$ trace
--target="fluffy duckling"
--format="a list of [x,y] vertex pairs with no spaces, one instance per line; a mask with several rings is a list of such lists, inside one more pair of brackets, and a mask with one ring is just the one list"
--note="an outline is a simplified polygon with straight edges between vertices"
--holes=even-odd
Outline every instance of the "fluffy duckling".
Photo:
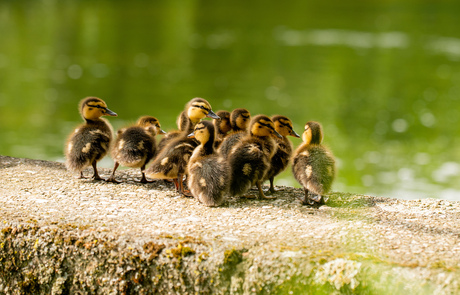
[[85,121],[85,123],[77,127],[69,136],[67,141],[65,150],[66,164],[67,169],[71,171],[80,173],[80,178],[85,178],[82,171],[91,164],[94,171],[93,180],[102,180],[97,171],[97,162],[103,158],[108,152],[113,136],[113,131],[109,121],[100,117],[105,116],[117,116],[117,114],[108,109],[106,104],[102,99],[95,97],[88,97],[80,101],[79,108],[81,115]]
[[186,136],[193,131],[196,124],[206,117],[214,119],[218,119],[219,118],[212,110],[211,106],[208,101],[202,98],[194,98],[188,102],[185,107],[185,110],[181,112],[176,121],[179,130],[168,132],[163,138],[160,142],[158,146],[158,150],[161,151],[168,143],[177,138],[181,136]]
[[271,135],[281,136],[275,129],[275,127],[271,119],[264,115],[258,115],[252,119],[249,129],[249,134],[242,138],[241,142],[233,147],[228,156],[228,161],[231,173],[231,178],[229,190],[230,194],[234,196],[240,196],[246,193],[254,184],[257,185],[259,192],[259,198],[272,199],[277,197],[271,197],[265,196],[261,186],[267,172],[270,167],[270,161],[276,151],[276,144]]
[[155,136],[158,134],[162,134],[167,133],[162,130],[159,122],[156,118],[149,116],[144,116],[139,118],[136,125],[118,130],[116,140],[111,153],[112,157],[115,162],[112,174],[107,181],[119,183],[115,178],[115,172],[120,164],[128,167],[141,169],[142,177],[140,181],[142,183],[148,183],[144,172],[146,164],[156,155],[156,143]]
[[179,136],[178,138],[174,139],[162,149],[145,172],[148,177],[155,179],[165,179],[167,180],[172,179],[174,183],[177,192],[188,197],[192,195],[183,188],[183,179],[187,174],[187,167],[189,159],[194,150],[198,145],[196,139]]
[[217,116],[221,119],[214,119],[213,122],[216,133],[214,144],[215,148],[217,148],[221,144],[223,140],[231,130],[232,129],[230,121],[230,115],[229,111],[221,110],[216,112]]
[[206,206],[213,207],[221,205],[228,188],[228,171],[226,161],[215,153],[214,143],[215,133],[215,128],[211,122],[207,121],[202,121],[196,125],[194,132],[188,136],[193,137],[201,143],[194,151],[190,159],[188,166],[188,186],[193,196]]
[[247,131],[251,118],[250,113],[247,109],[241,108],[237,108],[239,109],[234,109],[231,113],[230,117],[230,121],[232,129],[232,133],[227,135],[219,147],[218,151],[223,157],[227,157],[230,151],[235,145],[239,143],[244,136],[247,135]]
[[313,121],[308,121],[305,126],[305,130],[302,135],[303,143],[298,147],[294,153],[292,168],[294,176],[297,180],[304,188],[305,196],[301,199],[302,203],[314,206],[319,206],[324,204],[323,194],[327,193],[330,189],[335,176],[335,161],[331,152],[321,144],[323,137],[322,127],[320,123]]
[[[193,151],[198,144],[196,140],[192,138],[187,138],[187,135],[192,132],[196,124],[202,119],[207,116],[214,118],[218,118],[216,114],[212,112],[210,104],[205,100],[201,98],[194,98],[188,103],[186,108],[187,120],[183,120],[188,124],[187,127],[180,127],[185,131],[180,131],[173,137],[168,140],[160,150],[158,155],[156,156],[151,165],[146,171],[146,175],[155,179],[172,179],[175,184],[177,191],[181,194],[187,196],[191,196],[190,193],[183,188],[183,178],[187,173],[187,165],[190,157]],[[184,112],[178,117],[181,118]],[[180,118],[178,121],[182,122]]]
[[274,177],[284,170],[285,170],[288,165],[292,155],[293,146],[291,142],[286,136],[292,136],[298,138],[300,137],[293,129],[292,123],[290,119],[284,116],[276,115],[271,118],[274,124],[276,131],[283,137],[281,138],[275,137],[275,141],[277,145],[277,149],[274,155],[271,160],[271,166],[267,173],[266,177],[270,182],[269,193],[275,193],[274,182]]

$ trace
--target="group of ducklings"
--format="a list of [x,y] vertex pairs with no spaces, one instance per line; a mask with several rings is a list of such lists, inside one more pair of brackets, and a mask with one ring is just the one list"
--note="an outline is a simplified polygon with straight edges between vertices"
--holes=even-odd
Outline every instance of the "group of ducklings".
[[[110,151],[115,164],[111,175],[106,181],[119,183],[114,176],[119,165],[141,169],[142,177],[140,182],[144,183],[151,182],[145,178],[173,180],[176,189],[180,194],[195,198],[206,206],[218,206],[222,204],[226,195],[256,198],[245,194],[255,185],[260,199],[275,199],[274,178],[291,163],[294,176],[304,189],[304,195],[301,199],[303,204],[317,207],[325,203],[323,195],[329,191],[335,175],[335,161],[331,152],[321,144],[323,136],[321,124],[314,121],[307,122],[302,137],[303,141],[294,152],[292,144],[287,136],[300,137],[293,129],[291,119],[279,115],[271,117],[260,115],[253,117],[247,109],[242,108],[214,113],[208,101],[202,98],[195,98],[189,101],[177,119],[178,130],[165,133],[156,117],[142,116],[135,125],[118,130],[117,138],[113,140],[113,130],[110,123],[101,116],[117,116],[102,99],[95,97],[87,97],[80,102],[79,109],[85,123],[79,126],[70,134],[65,148],[66,166],[70,171],[78,173],[84,179],[83,170],[91,165],[94,171],[93,179],[102,180],[97,171],[97,163]],[[262,183],[267,179],[271,184],[266,194],[262,188]],[[166,134],[157,145],[155,138],[156,134]],[[214,122],[203,120],[205,117],[212,118]],[[184,189],[185,179],[189,190]]]

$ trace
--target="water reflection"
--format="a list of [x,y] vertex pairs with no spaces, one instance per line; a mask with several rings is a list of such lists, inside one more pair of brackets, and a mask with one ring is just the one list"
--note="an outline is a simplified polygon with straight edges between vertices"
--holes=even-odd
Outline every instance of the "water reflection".
[[[323,122],[326,143],[338,158],[339,174],[334,190],[339,190],[406,198],[429,197],[460,199],[459,142],[458,119],[460,115],[460,34],[456,28],[460,3],[432,3],[429,10],[424,4],[396,3],[350,3],[352,10],[339,1],[319,3],[296,1],[284,3],[264,3],[262,11],[257,3],[184,1],[126,2],[101,1],[96,4],[90,1],[24,1],[0,2],[0,29],[2,36],[0,47],[0,154],[62,161],[63,143],[68,133],[80,120],[76,105],[81,98],[90,95],[100,96],[121,116],[110,121],[116,129],[132,122],[146,114],[157,116],[166,130],[175,129],[175,118],[189,99],[198,95],[208,99],[216,110],[246,107],[254,114],[282,114],[291,118],[298,132],[309,119]],[[277,179],[276,183],[298,186],[288,169]],[[108,157],[101,166],[109,167],[113,164]],[[301,140],[293,139],[296,146]]]

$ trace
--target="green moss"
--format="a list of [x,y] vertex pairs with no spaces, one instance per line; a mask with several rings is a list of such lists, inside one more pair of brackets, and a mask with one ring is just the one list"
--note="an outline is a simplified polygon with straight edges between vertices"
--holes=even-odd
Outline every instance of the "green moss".
[[242,252],[241,250],[237,250],[234,248],[230,250],[226,250],[224,253],[224,265],[235,265],[239,263],[243,260]]
[[150,261],[158,257],[160,253],[165,247],[165,245],[161,244],[157,244],[153,242],[147,242],[149,243],[145,243],[143,246],[144,251],[148,254],[150,254],[148,261]]
[[182,243],[178,243],[177,247],[173,248],[167,250],[167,253],[169,253],[175,258],[181,258],[185,257],[189,255],[192,255],[196,253],[196,251],[191,248],[187,246],[183,246]]
[[6,235],[12,232],[12,228],[10,227],[5,227],[7,228],[3,228],[1,231],[3,235]]
[[374,198],[366,196],[353,194],[351,193],[334,192],[327,195],[329,199],[326,203],[329,207],[350,208],[356,208],[369,207],[374,206],[375,202]]

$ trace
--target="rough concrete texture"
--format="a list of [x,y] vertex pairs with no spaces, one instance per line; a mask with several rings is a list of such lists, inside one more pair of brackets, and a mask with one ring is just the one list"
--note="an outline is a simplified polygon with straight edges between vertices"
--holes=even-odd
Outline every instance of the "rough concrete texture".
[[[299,294],[460,294],[460,202],[433,199],[403,200],[380,198],[344,193],[331,192],[326,206],[316,209],[301,205],[297,198],[302,195],[301,190],[288,187],[278,187],[277,200],[258,200],[231,198],[220,208],[207,208],[193,199],[177,196],[171,184],[160,181],[149,184],[138,184],[139,170],[120,170],[117,175],[123,183],[117,184],[77,179],[59,163],[0,156],[0,294]],[[109,176],[109,169],[101,169],[101,176]]]

